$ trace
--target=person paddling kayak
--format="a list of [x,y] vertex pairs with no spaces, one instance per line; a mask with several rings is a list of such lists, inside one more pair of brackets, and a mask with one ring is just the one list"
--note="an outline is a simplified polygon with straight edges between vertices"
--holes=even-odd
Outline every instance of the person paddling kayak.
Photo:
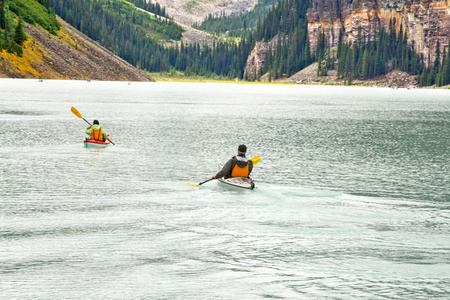
[[247,147],[244,145],[239,145],[238,150],[238,154],[230,159],[217,174],[213,176],[213,179],[218,179],[223,177],[227,178],[232,177],[248,177],[252,171],[253,167],[253,161],[246,158],[246,153]]
[[99,122],[98,120],[94,120],[93,123],[93,125],[88,127],[85,132],[88,135],[90,135],[90,139],[93,140],[104,141],[108,140],[108,136],[106,132],[102,130],[103,129],[99,126]]

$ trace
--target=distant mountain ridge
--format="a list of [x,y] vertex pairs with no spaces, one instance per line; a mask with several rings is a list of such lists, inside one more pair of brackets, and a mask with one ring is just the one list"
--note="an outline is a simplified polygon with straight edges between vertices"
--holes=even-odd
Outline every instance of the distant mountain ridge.
[[177,21],[187,25],[191,25],[195,23],[199,23],[205,19],[209,14],[218,15],[223,12],[227,15],[232,15],[241,14],[250,11],[258,2],[258,0],[155,0],[151,1],[156,2],[165,8],[167,13]]

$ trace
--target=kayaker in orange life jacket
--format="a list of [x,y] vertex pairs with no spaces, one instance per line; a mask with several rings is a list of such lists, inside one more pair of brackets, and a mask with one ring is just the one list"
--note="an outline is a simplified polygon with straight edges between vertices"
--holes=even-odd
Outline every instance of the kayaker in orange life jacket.
[[88,135],[90,135],[90,139],[93,140],[106,141],[108,138],[108,136],[106,132],[102,130],[103,129],[99,126],[99,122],[98,120],[94,120],[92,125],[87,128],[85,132]]
[[212,179],[217,179],[223,177],[227,178],[232,177],[249,177],[250,174],[253,168],[253,162],[246,158],[246,153],[247,147],[244,145],[240,145],[238,148],[238,154],[230,159],[223,167]]

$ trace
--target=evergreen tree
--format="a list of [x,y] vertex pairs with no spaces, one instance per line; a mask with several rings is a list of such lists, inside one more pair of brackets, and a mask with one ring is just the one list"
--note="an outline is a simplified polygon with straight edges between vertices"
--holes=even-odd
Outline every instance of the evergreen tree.
[[346,44],[341,44],[340,50],[337,53],[338,60],[337,71],[337,75],[339,78],[343,78],[344,77],[345,69],[345,60],[346,56],[347,46]]
[[[312,62],[310,49],[308,29],[307,30],[306,10],[309,3],[305,0],[279,0],[276,6],[274,4],[263,20],[259,23],[254,33],[251,37],[255,40],[263,40],[268,42],[276,38],[273,49],[269,45],[270,49],[265,58],[265,65],[261,72],[265,73],[269,72],[269,76],[275,79],[282,76],[290,76],[308,65]],[[325,40],[320,43],[319,49],[322,59],[324,59]],[[318,56],[315,53],[314,57]]]
[[352,60],[353,62],[352,56],[353,58],[353,48],[351,47],[349,47],[346,53],[345,62],[345,78],[349,78],[351,75],[353,71]]
[[445,85],[450,84],[450,39],[448,45],[449,48],[447,52],[448,52],[445,58],[445,61],[443,65],[443,84]]
[[435,54],[434,65],[434,72],[437,73],[440,65],[440,44],[439,39],[437,42]]
[[368,78],[370,74],[369,68],[370,68],[369,54],[369,50],[366,48],[363,55],[362,70],[361,77],[364,79]]
[[[423,62],[415,52],[412,46],[408,45],[406,32],[403,32],[401,24],[398,35],[395,31],[395,19],[391,19],[389,27],[393,32],[386,32],[386,28],[380,27],[373,40],[367,39],[365,34],[358,30],[358,35],[353,44],[344,42],[338,44],[338,50],[337,54],[339,61],[337,67],[337,76],[351,81],[350,78],[355,79],[359,78],[364,79],[382,75],[396,68],[416,75],[420,73],[419,80],[422,84],[427,84],[430,80],[430,75],[433,82],[435,75],[423,71]],[[443,81],[443,75],[438,80]],[[441,74],[444,74],[442,70]]]
[[341,30],[339,32],[338,42],[337,49],[337,54],[339,55],[341,51],[343,42],[343,30],[341,27]]
[[7,21],[8,3],[9,0],[0,0],[0,29],[5,29],[6,27]]
[[23,22],[20,16],[19,15],[18,23],[15,31],[14,42],[19,45],[22,46],[23,44],[27,39],[26,33],[25,32],[23,28]]

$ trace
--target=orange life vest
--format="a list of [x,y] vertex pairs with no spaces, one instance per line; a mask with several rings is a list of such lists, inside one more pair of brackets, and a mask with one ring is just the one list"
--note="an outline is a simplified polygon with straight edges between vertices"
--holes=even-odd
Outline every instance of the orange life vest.
[[248,177],[249,175],[249,169],[248,162],[246,166],[242,168],[240,167],[236,164],[232,170],[231,173],[231,177]]
[[91,133],[91,140],[95,140],[104,141],[103,133],[101,128],[97,129],[99,130],[92,130]]

